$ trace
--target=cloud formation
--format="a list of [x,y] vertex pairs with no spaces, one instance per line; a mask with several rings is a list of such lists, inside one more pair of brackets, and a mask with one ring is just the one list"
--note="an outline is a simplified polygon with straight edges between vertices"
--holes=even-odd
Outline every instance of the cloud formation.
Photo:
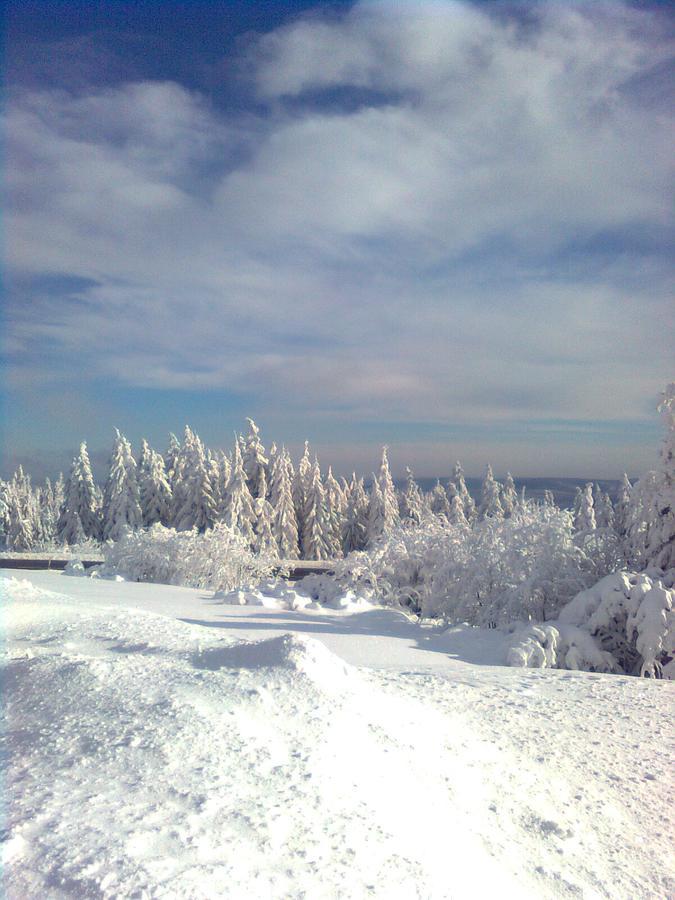
[[6,114],[9,208],[6,227],[12,297],[8,304],[9,362],[17,385],[99,378],[155,389],[223,389],[252,398],[253,410],[400,422],[641,419],[672,365],[672,280],[665,251],[671,219],[672,108],[662,73],[672,50],[662,16],[616,3],[540,4],[517,16],[464,2],[362,2],[338,16],[315,13],[247,42],[236,68],[256,100],[243,112],[215,107],[204,94],[168,80],[82,86],[75,92],[19,87],[12,92]]

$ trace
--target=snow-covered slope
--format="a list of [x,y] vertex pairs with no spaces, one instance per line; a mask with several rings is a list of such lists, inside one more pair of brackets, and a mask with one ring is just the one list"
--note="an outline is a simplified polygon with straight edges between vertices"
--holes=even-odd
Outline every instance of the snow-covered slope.
[[8,764],[3,852],[6,897],[421,897],[666,897],[673,888],[668,842],[673,830],[669,764],[673,684],[613,676],[503,668],[503,640],[497,633],[461,628],[445,634],[423,630],[392,610],[335,611],[222,605],[203,591],[69,578],[52,573],[30,573],[27,580],[3,580],[5,735]]

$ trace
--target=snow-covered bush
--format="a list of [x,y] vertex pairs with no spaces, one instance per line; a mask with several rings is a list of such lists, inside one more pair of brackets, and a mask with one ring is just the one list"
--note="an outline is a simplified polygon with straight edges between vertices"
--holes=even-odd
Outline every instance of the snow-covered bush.
[[454,525],[433,516],[416,527],[400,527],[367,552],[353,553],[336,564],[334,577],[302,582],[303,586],[323,601],[334,591],[333,585],[359,593],[382,603],[405,606],[426,617],[486,626],[504,625],[515,620],[545,621],[556,617],[562,606],[583,589],[620,564],[620,548],[615,534],[609,530],[597,530],[592,537],[577,538],[571,513],[549,506],[528,502],[517,506],[509,518],[487,517],[470,527],[465,524]]
[[337,561],[332,575],[309,575],[299,583],[300,589],[324,603],[330,603],[339,595],[351,590],[359,596],[384,604],[406,607],[418,613],[422,608],[425,580],[430,574],[430,560],[439,554],[454,540],[465,540],[464,529],[451,526],[446,521],[431,516],[418,526],[400,525],[389,536],[384,536],[368,551],[351,552],[346,558]]
[[651,677],[674,676],[672,661],[675,656],[675,593],[672,588],[675,577],[675,569],[664,574],[660,572],[642,573],[618,572],[608,575],[591,587],[581,592],[562,608],[558,621],[540,625],[530,625],[517,632],[507,655],[508,665],[531,667],[548,667],[597,671],[612,671]]
[[275,561],[266,556],[252,554],[247,539],[221,522],[202,534],[194,530],[181,532],[156,524],[147,529],[127,533],[119,540],[106,546],[104,551],[106,570],[124,576],[127,580],[171,584],[225,591],[248,586],[272,575]]

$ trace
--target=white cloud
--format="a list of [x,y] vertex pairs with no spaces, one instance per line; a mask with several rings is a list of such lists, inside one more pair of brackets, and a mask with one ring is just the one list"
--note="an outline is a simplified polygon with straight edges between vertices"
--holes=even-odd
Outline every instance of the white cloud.
[[629,229],[659,229],[668,223],[672,122],[659,107],[640,103],[637,90],[668,52],[655,17],[616,4],[540,5],[527,23],[495,17],[462,2],[410,4],[362,3],[340,19],[311,18],[262,37],[247,61],[261,99],[271,104],[269,113],[243,119],[215,109],[201,96],[173,83],[136,83],[79,94],[30,91],[11,97],[6,126],[9,139],[7,243],[13,276],[51,274],[91,280],[71,298],[45,293],[8,312],[15,347],[33,343],[33,369],[48,369],[39,348],[81,357],[89,373],[144,386],[231,389],[250,392],[262,407],[348,412],[355,419],[476,421],[544,416],[594,419],[642,416],[673,360],[667,271],[656,261],[628,255],[605,267],[566,252],[568,244]]

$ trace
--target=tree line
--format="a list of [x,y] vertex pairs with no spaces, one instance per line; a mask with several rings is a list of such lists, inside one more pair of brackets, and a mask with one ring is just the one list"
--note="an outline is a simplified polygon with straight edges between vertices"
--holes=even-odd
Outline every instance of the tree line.
[[[8,550],[24,551],[118,540],[127,532],[159,524],[182,531],[204,532],[222,521],[241,535],[253,551],[287,559],[336,559],[370,547],[400,525],[413,526],[434,519],[454,525],[471,525],[480,520],[509,518],[524,501],[509,473],[501,484],[487,465],[478,504],[471,498],[460,462],[456,463],[447,484],[438,483],[430,492],[422,491],[409,468],[403,489],[396,489],[390,471],[386,446],[369,485],[353,474],[350,480],[334,477],[330,466],[325,474],[307,442],[296,466],[286,448],[273,444],[267,452],[255,421],[248,419],[248,435],[237,437],[231,452],[211,451],[187,425],[181,442],[173,433],[163,456],[144,440],[136,458],[128,440],[117,430],[103,488],[94,481],[86,443],[81,444],[67,478],[34,487],[21,466],[9,481],[0,481],[0,538]],[[625,474],[615,503],[596,483],[577,489],[573,511],[575,530],[611,529],[633,546],[634,555],[645,554],[654,529],[649,523],[659,518],[658,476],[649,472],[634,488]],[[543,503],[555,507],[554,495],[547,490]]]

